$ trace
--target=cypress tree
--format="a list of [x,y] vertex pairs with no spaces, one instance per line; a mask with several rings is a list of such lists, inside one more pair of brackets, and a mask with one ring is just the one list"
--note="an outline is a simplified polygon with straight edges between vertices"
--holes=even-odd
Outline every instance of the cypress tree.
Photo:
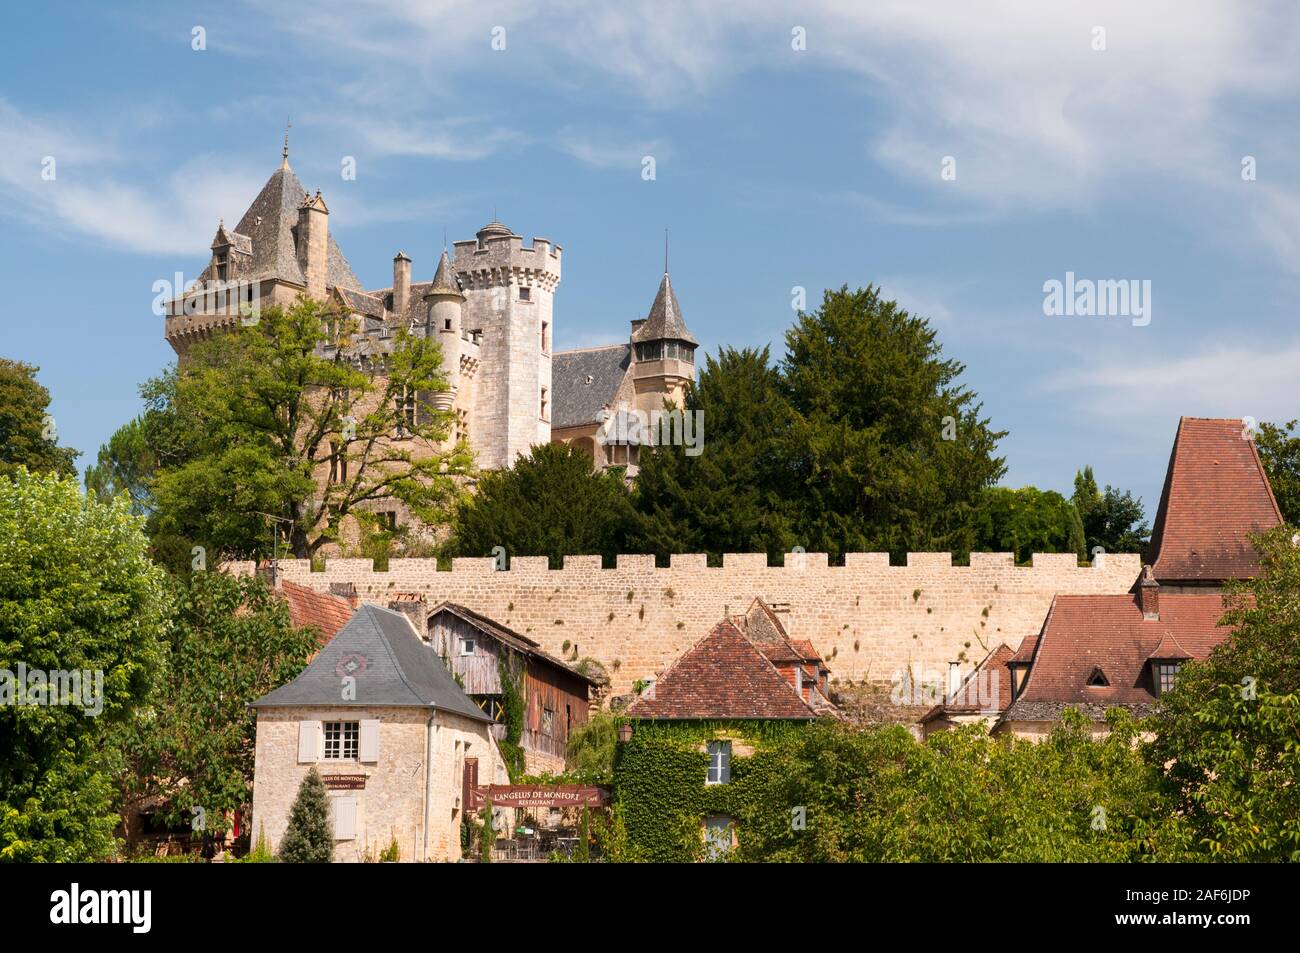
[[332,860],[334,838],[328,803],[328,796],[324,783],[314,766],[303,780],[291,811],[288,827],[280,848],[280,860],[289,863],[326,863]]

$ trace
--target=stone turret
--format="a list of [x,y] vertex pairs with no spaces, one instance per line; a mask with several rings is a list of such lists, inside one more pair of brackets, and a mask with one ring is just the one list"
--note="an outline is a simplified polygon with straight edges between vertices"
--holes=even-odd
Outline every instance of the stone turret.
[[633,373],[638,409],[648,412],[661,409],[665,396],[682,407],[686,386],[694,380],[694,351],[698,343],[685,324],[667,270],[665,272],[648,316],[632,322]]
[[462,345],[463,309],[466,298],[457,284],[448,254],[444,249],[434,280],[424,295],[427,311],[426,336],[431,336],[436,333],[442,349],[443,363],[451,389],[448,393],[435,395],[434,402],[441,409],[449,409],[454,401],[459,381]]

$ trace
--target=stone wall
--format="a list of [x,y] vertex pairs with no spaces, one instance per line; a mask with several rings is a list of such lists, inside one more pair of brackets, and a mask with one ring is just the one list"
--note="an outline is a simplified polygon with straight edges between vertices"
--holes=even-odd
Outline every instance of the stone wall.
[[[1092,567],[1079,567],[1073,554],[1034,555],[1031,566],[1015,566],[1010,554],[971,554],[969,566],[953,566],[950,553],[909,554],[905,566],[890,566],[887,554],[847,554],[845,566],[829,567],[825,554],[787,554],[785,567],[767,567],[764,554],[726,554],[722,568],[707,568],[704,554],[672,556],[671,568],[655,568],[652,556],[619,556],[616,569],[602,569],[599,556],[566,557],[563,570],[549,570],[545,557],[515,557],[508,571],[495,571],[492,559],[455,559],[451,571],[439,571],[432,559],[392,559],[388,572],[375,572],[365,559],[327,559],[323,572],[312,572],[306,560],[283,560],[279,565],[283,578],[326,592],[332,583],[352,583],[362,601],[386,605],[393,592],[423,593],[431,606],[445,600],[462,604],[538,641],[547,652],[569,659],[590,657],[606,665],[613,694],[627,693],[637,679],[652,677],[703,636],[728,612],[739,613],[757,596],[778,608],[792,638],[810,640],[828,662],[834,680],[887,684],[909,666],[918,680],[932,672],[946,679],[949,663],[958,661],[964,675],[1001,641],[1016,649],[1022,637],[1039,632],[1054,594],[1115,594],[1129,591],[1141,570],[1137,554],[1107,554]],[[233,572],[252,572],[251,562],[229,564]]]

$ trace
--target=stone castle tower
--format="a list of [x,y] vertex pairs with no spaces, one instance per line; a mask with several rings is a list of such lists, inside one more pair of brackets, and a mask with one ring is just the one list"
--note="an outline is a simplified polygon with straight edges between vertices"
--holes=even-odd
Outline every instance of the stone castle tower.
[[[300,295],[335,303],[358,319],[357,360],[377,357],[390,350],[394,330],[400,326],[440,341],[450,387],[447,393],[420,396],[439,407],[456,412],[455,438],[465,437],[482,469],[506,468],[534,445],[550,442],[554,397],[551,379],[554,297],[561,275],[561,246],[539,237],[529,247],[500,221],[487,224],[473,240],[454,242],[454,256],[444,251],[432,280],[413,281],[413,260],[401,251],[394,257],[392,286],[365,291],[330,231],[329,208],[319,191],[310,196],[289,165],[287,143],[279,166],[232,231],[220,222],[208,262],[196,285],[171,301],[166,312],[165,336],[181,358],[190,343],[240,323],[240,309],[255,297],[260,306],[289,305]],[[214,285],[232,284],[233,298],[211,292]]]

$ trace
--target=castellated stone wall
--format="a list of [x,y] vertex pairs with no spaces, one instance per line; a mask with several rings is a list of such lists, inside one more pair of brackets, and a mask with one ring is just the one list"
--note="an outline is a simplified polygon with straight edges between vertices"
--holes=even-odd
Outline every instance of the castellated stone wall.
[[[1011,554],[971,554],[969,566],[953,566],[950,553],[909,554],[906,566],[890,566],[887,553],[847,554],[844,567],[828,567],[826,554],[787,554],[785,567],[767,567],[765,554],[725,554],[722,568],[707,568],[705,555],[673,555],[670,568],[655,568],[652,556],[618,556],[617,568],[602,570],[600,556],[566,556],[563,570],[548,570],[546,557],[514,557],[508,571],[495,571],[492,559],[455,559],[451,571],[438,571],[433,559],[392,559],[388,572],[375,572],[369,559],[327,559],[324,572],[311,572],[308,560],[281,560],[281,577],[326,592],[332,583],[353,583],[361,600],[385,606],[393,592],[423,593],[431,606],[444,600],[460,603],[535,639],[550,653],[566,658],[594,657],[608,668],[614,694],[627,693],[637,679],[655,676],[729,612],[738,614],[757,596],[778,608],[792,638],[809,640],[828,662],[834,679],[887,684],[908,666],[918,680],[931,670],[946,676],[950,662],[960,661],[963,676],[1001,641],[1016,649],[1022,637],[1039,632],[1054,594],[1115,594],[1129,592],[1141,569],[1137,554],[1106,554],[1092,567],[1079,567],[1073,554],[1034,554],[1031,567],[1014,566]],[[251,562],[229,564],[232,572],[252,572]]]

